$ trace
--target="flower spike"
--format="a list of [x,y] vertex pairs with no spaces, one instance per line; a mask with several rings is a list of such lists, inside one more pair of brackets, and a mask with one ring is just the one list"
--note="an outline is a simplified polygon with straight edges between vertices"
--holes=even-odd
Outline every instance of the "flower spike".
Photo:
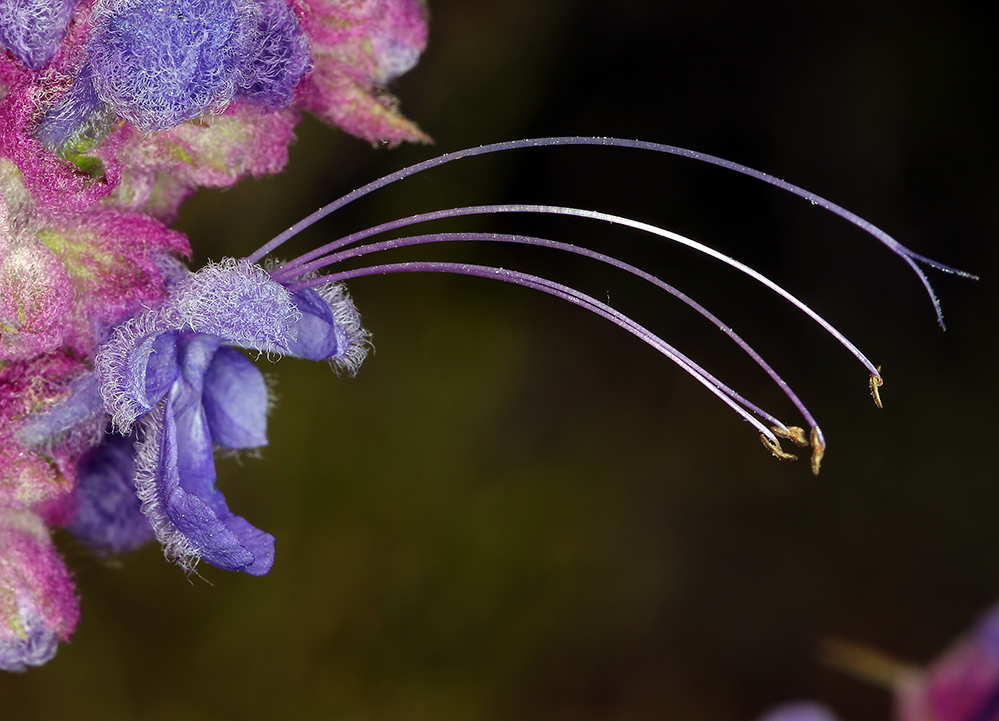
[[[827,444],[816,419],[784,379],[727,323],[674,286],[623,260],[558,240],[506,233],[424,232],[416,224],[481,215],[576,218],[635,230],[706,254],[779,294],[830,334],[864,365],[872,397],[880,408],[881,369],[805,302],[744,263],[664,228],[592,209],[520,204],[456,207],[397,219],[346,235],[284,263],[263,260],[296,232],[369,192],[454,160],[529,147],[606,146],[681,156],[747,175],[822,207],[865,231],[911,266],[931,299],[941,327],[944,317],[924,267],[975,277],[921,256],[843,207],[766,173],[703,153],[642,141],[592,137],[553,137],[487,145],[434,158],[381,178],[309,215],[244,260],[225,258],[192,273],[183,261],[193,255],[186,236],[168,228],[185,200],[200,187],[228,188],[239,180],[281,172],[303,112],[371,143],[432,142],[420,128],[401,114],[386,85],[416,64],[429,38],[427,0],[0,0],[0,669],[17,671],[46,662],[74,632],[80,608],[71,576],[52,542],[52,529],[63,528],[97,554],[125,553],[155,537],[166,556],[190,572],[202,561],[226,570],[264,576],[275,562],[276,538],[236,513],[216,484],[215,456],[266,446],[270,388],[252,355],[326,360],[335,371],[355,372],[369,350],[368,335],[341,280],[404,271],[451,273],[499,280],[563,299],[620,327],[681,368],[751,426],[768,452],[784,462],[798,459],[790,446],[811,449],[811,471],[818,475]],[[432,260],[366,263],[373,254],[443,242],[501,242],[574,254],[637,277],[682,302],[723,333],[779,387],[803,419],[785,423],[627,314],[573,287],[519,270]],[[942,721],[990,721],[999,703],[993,683],[976,715]],[[827,721],[820,711],[799,708],[781,721]]]
[[98,555],[124,553],[156,537],[168,556],[190,570],[200,561],[258,576],[271,570],[275,539],[230,510],[215,481],[214,453],[259,448],[267,443],[268,383],[245,351],[329,361],[335,371],[354,372],[366,356],[368,336],[344,287],[333,285],[291,291],[256,264],[223,259],[192,274],[183,261],[192,255],[186,235],[168,228],[185,200],[200,187],[228,188],[243,178],[276,174],[286,166],[295,128],[306,111],[376,145],[430,139],[400,113],[386,85],[415,65],[427,43],[428,18],[425,0],[0,0],[0,670],[18,671],[47,662],[73,633],[80,608],[71,577],[52,542],[51,530],[62,527]]

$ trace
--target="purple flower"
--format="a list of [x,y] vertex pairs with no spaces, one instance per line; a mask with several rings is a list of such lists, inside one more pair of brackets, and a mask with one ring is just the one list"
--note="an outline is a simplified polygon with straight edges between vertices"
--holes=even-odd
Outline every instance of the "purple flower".
[[87,146],[100,139],[110,125],[98,112],[102,103],[143,131],[165,130],[207,113],[223,110],[236,98],[267,111],[287,107],[302,76],[311,68],[310,44],[285,0],[193,0],[116,0],[93,14],[95,26],[87,45],[87,60],[79,70],[73,85],[46,114],[35,134],[46,148],[59,151],[75,134],[93,124],[89,138],[81,138]]
[[64,38],[75,4],[75,0],[0,0],[0,46],[6,47],[19,60],[34,70],[40,69],[52,59]]
[[165,305],[121,325],[97,356],[96,366],[107,408],[119,430],[126,431],[138,420],[141,440],[136,452],[135,485],[142,509],[167,555],[189,569],[202,559],[220,568],[263,576],[273,564],[274,538],[230,511],[222,494],[215,487],[214,446],[236,451],[266,445],[267,386],[257,366],[230,345],[271,353],[288,354],[310,359],[328,359],[343,366],[358,363],[363,356],[365,336],[353,305],[340,288],[290,293],[258,266],[245,262],[228,261],[189,275],[174,286]]
[[87,47],[88,61],[92,68],[95,93],[118,114],[143,130],[158,130],[168,128],[230,103],[238,85],[241,62],[252,53],[260,9],[252,0],[115,0],[93,14],[95,26]]
[[134,447],[137,439],[136,434],[127,435],[108,434],[100,445],[82,458],[78,467],[78,487],[76,493],[76,518],[67,528],[75,536],[97,552],[108,554],[124,553],[134,550],[154,538],[153,530],[147,518],[142,514],[134,483],[135,472]]
[[261,109],[272,109],[285,107],[291,102],[293,93],[300,80],[311,68],[311,47],[294,14],[285,0],[261,0],[261,12],[253,49],[244,62],[242,68],[243,78],[235,96]]

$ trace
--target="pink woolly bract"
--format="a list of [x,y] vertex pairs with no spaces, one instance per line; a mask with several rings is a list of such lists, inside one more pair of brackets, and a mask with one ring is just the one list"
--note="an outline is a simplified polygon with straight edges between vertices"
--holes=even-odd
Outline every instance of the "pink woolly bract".
[[0,252],[0,360],[24,359],[56,349],[70,332],[73,303],[73,293],[71,281],[58,257],[36,239],[30,237],[10,240],[5,252]]
[[92,355],[110,327],[125,320],[142,308],[157,304],[165,297],[165,282],[158,263],[171,254],[190,255],[190,249],[185,236],[144,215],[95,206],[89,213],[39,225],[13,241],[10,249],[0,261],[0,359],[24,359],[65,346],[82,355]]
[[84,449],[75,447],[81,439],[69,438],[60,446],[48,448],[43,452],[28,448],[18,439],[18,434],[30,414],[52,407],[68,395],[69,384],[89,371],[82,358],[66,352],[38,355],[29,360],[7,362],[0,365],[0,510],[20,507],[33,509],[43,515],[48,522],[61,523],[67,520],[69,499],[75,486],[75,469],[71,458]]
[[403,141],[430,142],[430,138],[396,110],[396,101],[383,91],[382,86],[413,66],[426,46],[428,29],[426,6],[419,0],[307,0],[309,12],[303,23],[313,45],[313,72],[302,81],[297,92],[297,106],[354,135],[373,143],[386,142],[393,146]]
[[124,321],[143,308],[157,305],[165,296],[165,280],[158,261],[172,254],[191,255],[187,237],[144,215],[100,207],[78,219],[76,224],[53,228],[44,232],[44,240],[62,259],[72,280],[76,297],[74,312],[75,330],[78,335],[72,344],[79,352],[91,355],[110,327]]
[[0,509],[0,668],[11,671],[23,671],[28,666],[41,665],[55,655],[58,642],[66,642],[71,638],[79,618],[79,603],[72,580],[41,519],[28,511],[8,511]]
[[121,208],[146,213],[165,222],[173,221],[180,206],[199,186],[226,188],[247,177],[259,178],[281,172],[288,162],[288,147],[295,139],[294,128],[298,121],[298,113],[290,110],[266,113],[245,104],[235,103],[226,112],[153,134],[143,133],[127,125],[114,132],[93,154],[108,165],[120,166],[122,170],[119,184],[106,202]]
[[82,61],[82,44],[89,27],[87,20],[92,3],[88,0],[81,0],[76,7],[67,37],[53,60],[41,75],[30,71],[12,59],[0,55],[0,155],[13,161],[22,175],[22,181],[40,211],[51,216],[81,212],[107,195],[117,183],[120,169],[116,164],[107,164],[99,174],[92,175],[46,149],[34,134],[43,115],[71,85]]
[[109,193],[116,180],[115,174],[106,169],[105,175],[98,179],[93,178],[71,163],[51,153],[32,135],[39,110],[43,105],[43,96],[51,93],[51,86],[39,85],[33,75],[12,67],[10,62],[0,61],[0,82],[6,68],[9,79],[8,91],[0,102],[0,155],[13,160],[23,177],[23,183],[32,195],[40,210],[52,215],[81,212]]

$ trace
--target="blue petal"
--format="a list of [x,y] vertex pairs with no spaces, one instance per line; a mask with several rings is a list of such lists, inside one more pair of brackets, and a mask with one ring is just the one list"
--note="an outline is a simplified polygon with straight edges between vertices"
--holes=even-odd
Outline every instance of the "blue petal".
[[[172,399],[168,398],[163,419],[160,442],[156,487],[159,502],[173,533],[178,533],[195,549],[197,556],[218,567],[227,570],[241,570],[253,564],[254,560],[253,554],[242,545],[234,532],[224,525],[213,510],[197,495],[182,488],[178,454],[177,424],[174,415]],[[177,543],[176,539],[169,539],[171,543]]]
[[[178,331],[168,331],[154,335],[141,346],[143,350],[145,364],[143,368],[144,376],[144,387],[147,406],[151,407],[164,396],[179,374],[177,341],[178,337]],[[148,351],[144,348],[148,345]]]
[[266,433],[268,397],[266,385],[262,374],[253,363],[237,350],[223,346],[218,349],[205,375],[202,402],[213,443],[231,449],[245,449],[267,445]]
[[102,104],[95,90],[90,66],[85,64],[79,71],[71,87],[43,117],[35,133],[38,140],[51,151],[58,151],[74,132],[80,128]]
[[[115,393],[130,402],[134,416],[130,422],[143,413],[149,411],[165,394],[179,374],[176,349],[178,330],[152,332],[141,337],[124,352],[124,363],[116,366],[113,381]],[[102,383],[107,383],[107,379],[102,378]]]
[[280,284],[276,282],[259,266],[243,261],[225,259],[220,263],[207,265],[196,273],[188,275],[172,289],[167,311],[178,328],[189,328],[200,333],[218,336],[232,345],[269,352],[285,352],[285,341],[292,323],[297,315],[290,293]]
[[204,410],[199,403],[191,402],[191,385],[180,379],[168,397],[165,408],[156,481],[158,496],[166,516],[175,531],[183,536],[205,561],[225,570],[243,571],[252,575],[265,575],[272,567],[274,552],[274,537],[256,528],[229,510],[223,495],[214,486],[215,477],[211,437],[208,432]]
[[83,460],[78,468],[79,483],[76,494],[78,509],[76,520],[67,528],[71,533],[95,550],[107,553],[121,553],[131,551],[153,539],[154,533],[149,521],[141,512],[134,484],[134,451],[135,435],[125,436],[109,433],[98,448]]
[[343,354],[349,341],[346,334],[335,321],[332,310],[319,294],[310,288],[292,294],[292,301],[301,314],[301,318],[294,323],[291,335],[295,338],[287,343],[288,351],[290,355],[310,360],[323,360]]
[[18,440],[30,447],[37,447],[51,440],[60,434],[67,432],[104,412],[96,375],[88,374],[71,383],[68,396],[61,402],[41,413],[31,415],[17,433]]
[[217,337],[188,331],[182,333],[178,347],[178,359],[181,375],[170,389],[169,399],[176,425],[177,461],[182,486],[188,491],[199,495],[214,490],[215,471],[212,439],[202,403],[202,394],[205,375],[222,341]]

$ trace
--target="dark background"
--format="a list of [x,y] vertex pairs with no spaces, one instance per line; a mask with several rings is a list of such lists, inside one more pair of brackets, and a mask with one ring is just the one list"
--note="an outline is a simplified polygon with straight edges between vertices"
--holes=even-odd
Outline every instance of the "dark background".
[[[771,460],[754,432],[680,370],[623,332],[575,307],[521,288],[451,276],[389,276],[354,280],[350,289],[378,348],[354,379],[335,377],[324,365],[287,359],[271,366],[279,400],[262,457],[220,461],[220,483],[233,509],[279,538],[275,570],[260,580],[203,566],[189,580],[153,547],[107,564],[60,537],[83,596],[83,618],[74,641],[43,669],[0,677],[0,715],[5,719],[687,719],[750,721],[773,703],[804,696],[828,703],[847,721],[888,720],[890,693],[820,665],[815,646],[829,636],[862,641],[913,662],[926,663],[999,597],[999,492],[994,461],[997,276],[996,29],[983,2],[746,3],[553,0],[434,0],[430,47],[419,67],[394,86],[405,112],[437,140],[436,148],[375,149],[307,119],[283,176],[201,194],[185,208],[178,226],[190,233],[197,260],[243,255],[320,205],[389,171],[440,152],[511,138],[559,134],[617,135],[682,145],[752,165],[826,196],[874,222],[920,253],[981,274],[978,283],[932,273],[949,325],[942,333],[917,279],[899,258],[843,221],[760,183],[683,159],[604,148],[533,150],[452,164],[353,206],[301,237],[288,256],[345,232],[410,213],[472,203],[545,201],[624,214],[686,233],[750,264],[800,295],[884,367],[883,412],[870,402],[865,370],[827,336],[769,293],[713,261],[629,231],[569,220],[470,219],[452,227],[544,234],[620,255],[681,287],[728,321],[785,375],[819,418],[830,444],[822,476]],[[780,393],[709,326],[675,301],[598,266],[541,252],[466,246],[398,256],[491,263],[556,277],[624,309],[789,422],[799,421]]]

